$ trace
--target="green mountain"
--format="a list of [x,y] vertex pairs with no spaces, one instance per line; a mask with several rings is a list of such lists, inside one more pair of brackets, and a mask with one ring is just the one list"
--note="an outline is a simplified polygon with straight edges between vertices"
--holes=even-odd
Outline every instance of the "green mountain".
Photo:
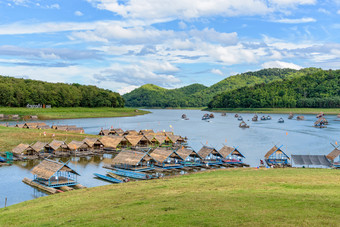
[[229,77],[209,87],[199,84],[195,84],[177,89],[166,89],[150,84],[145,85],[130,92],[122,96],[126,102],[126,106],[141,107],[200,107],[207,106],[210,101],[218,94],[238,88],[271,82],[304,75],[309,72],[314,71],[318,69],[310,68],[301,70],[287,69],[279,69],[276,68],[272,69],[264,69],[253,72],[248,72]]
[[176,89],[167,89],[151,84],[147,84],[136,89],[131,92],[122,96],[125,100],[127,106],[142,107],[159,107],[163,108],[168,107],[180,107],[195,106],[195,100],[190,97],[194,94],[203,90],[207,88],[206,86],[199,84],[194,84],[180,88]]
[[78,84],[50,83],[41,81],[0,76],[0,106],[24,107],[28,104],[43,104],[50,105],[53,107],[124,107],[124,99],[117,93],[109,90],[101,89],[95,86],[87,86]]
[[297,107],[314,108],[340,108],[340,70],[305,69],[299,72],[304,72],[304,75],[285,79],[281,81],[276,81],[266,84],[258,84],[245,89],[245,87],[229,91],[224,92],[215,96],[209,104],[209,108],[267,108]]

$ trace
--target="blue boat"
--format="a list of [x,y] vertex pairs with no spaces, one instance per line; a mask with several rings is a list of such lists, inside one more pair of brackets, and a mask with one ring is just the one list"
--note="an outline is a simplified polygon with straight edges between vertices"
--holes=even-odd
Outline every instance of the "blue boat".
[[124,181],[111,177],[100,174],[94,173],[95,176],[101,179],[114,183],[121,183]]
[[0,162],[6,162],[6,159],[0,156]]
[[132,171],[124,170],[115,168],[117,169],[114,170],[108,171],[115,174],[119,176],[128,177],[136,179],[139,179],[144,180],[153,178],[152,175],[150,175],[143,173]]

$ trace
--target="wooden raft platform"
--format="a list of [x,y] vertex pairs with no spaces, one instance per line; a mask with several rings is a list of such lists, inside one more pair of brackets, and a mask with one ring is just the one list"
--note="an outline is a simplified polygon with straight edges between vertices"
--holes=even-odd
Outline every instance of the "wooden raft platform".
[[21,181],[31,186],[44,191],[49,193],[50,194],[55,194],[59,192],[60,191],[54,188],[48,187],[47,187],[33,181],[33,180],[26,178],[25,178]]

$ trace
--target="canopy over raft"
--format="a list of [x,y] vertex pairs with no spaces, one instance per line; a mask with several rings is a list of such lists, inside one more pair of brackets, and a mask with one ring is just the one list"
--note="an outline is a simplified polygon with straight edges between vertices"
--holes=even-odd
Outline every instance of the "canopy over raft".
[[32,171],[31,172],[34,176],[34,181],[38,183],[46,186],[56,188],[54,187],[70,186],[78,184],[77,181],[77,176],[81,176],[77,172],[70,167],[69,168],[68,163],[65,163],[47,159],[46,159],[41,162],[41,163],[34,167]]
[[290,160],[289,156],[283,152],[281,148],[284,145],[282,145],[279,147],[278,148],[275,144],[266,154],[264,157],[265,157],[265,160],[268,166],[279,167],[291,166],[290,165],[288,162],[288,160]]

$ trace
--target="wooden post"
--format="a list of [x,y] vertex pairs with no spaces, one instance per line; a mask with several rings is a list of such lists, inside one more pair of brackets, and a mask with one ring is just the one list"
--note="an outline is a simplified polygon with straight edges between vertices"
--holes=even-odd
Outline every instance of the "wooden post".
[[7,205],[7,197],[5,197],[5,209]]

